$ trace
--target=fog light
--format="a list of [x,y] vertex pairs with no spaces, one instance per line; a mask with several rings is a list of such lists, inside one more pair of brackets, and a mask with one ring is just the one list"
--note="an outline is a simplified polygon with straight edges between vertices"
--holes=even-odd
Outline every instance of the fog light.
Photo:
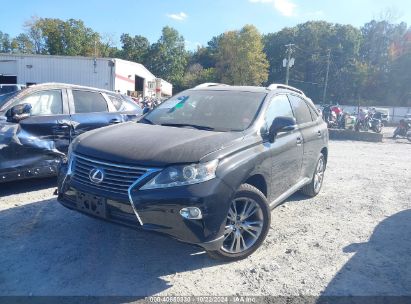
[[202,219],[202,213],[200,209],[196,207],[188,207],[180,210],[180,213],[183,218],[190,219]]

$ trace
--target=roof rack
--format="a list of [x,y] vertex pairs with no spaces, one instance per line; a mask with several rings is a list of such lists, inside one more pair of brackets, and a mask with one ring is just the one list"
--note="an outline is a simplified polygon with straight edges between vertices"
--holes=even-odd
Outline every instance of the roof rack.
[[304,96],[306,95],[300,90],[294,87],[282,84],[275,84],[275,83],[270,85],[266,88],[269,90],[282,89],[293,91],[298,93]]
[[207,87],[220,86],[228,86],[230,85],[219,83],[204,83],[200,84],[194,87],[197,88],[203,88]]

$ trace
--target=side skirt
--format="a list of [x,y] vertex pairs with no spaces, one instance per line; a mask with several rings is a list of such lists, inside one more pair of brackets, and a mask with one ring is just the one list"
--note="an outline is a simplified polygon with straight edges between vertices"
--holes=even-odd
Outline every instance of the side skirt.
[[282,194],[276,199],[269,204],[270,208],[273,209],[281,203],[290,196],[296,192],[303,187],[311,182],[310,178],[304,177],[306,178],[304,178],[298,182],[288,190]]

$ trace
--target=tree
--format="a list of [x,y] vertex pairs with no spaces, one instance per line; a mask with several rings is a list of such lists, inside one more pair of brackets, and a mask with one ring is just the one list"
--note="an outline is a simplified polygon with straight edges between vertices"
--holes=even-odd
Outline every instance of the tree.
[[0,32],[0,53],[7,53],[11,52],[11,46],[10,35],[1,31]]
[[34,18],[26,23],[27,37],[29,37],[34,47],[35,53],[55,55],[82,56],[99,56],[99,52],[101,44],[100,35],[90,28],[85,26],[83,21],[72,19],[65,21],[53,18]]
[[406,77],[402,77],[399,71],[408,75],[408,71],[401,69],[406,66],[408,62],[403,58],[399,58],[399,52],[397,55],[397,50],[401,46],[407,31],[407,25],[404,23],[394,24],[387,20],[373,20],[364,25],[361,29],[363,40],[360,51],[360,58],[361,62],[369,67],[370,73],[368,76],[368,81],[363,88],[363,96],[367,96],[368,99],[373,100],[378,104],[385,104],[389,101],[392,104],[401,104],[407,90],[407,86],[402,86],[402,81],[406,81]]
[[382,70],[386,69],[389,61],[389,55],[390,46],[401,39],[407,30],[407,25],[404,23],[396,24],[392,24],[385,20],[379,21],[372,20],[372,21],[365,24],[361,29],[363,40],[361,46],[360,56],[362,61],[372,65],[379,66]]
[[239,31],[234,31],[226,32],[215,41],[217,46],[216,63],[216,72],[221,81],[228,84],[245,85],[260,85],[267,81],[268,73],[268,62],[263,51],[263,45],[262,38],[257,29],[251,25],[246,25]]
[[351,102],[356,99],[355,86],[351,79],[357,72],[356,60],[358,59],[359,50],[361,42],[361,32],[355,27],[348,25],[333,24],[323,21],[311,21],[289,28],[285,28],[275,33],[269,34],[264,37],[265,50],[270,64],[270,69],[269,82],[284,82],[285,76],[285,70],[282,65],[282,62],[285,57],[285,45],[291,43],[295,44],[294,52],[291,57],[295,58],[295,64],[291,70],[290,84],[298,87],[301,89],[316,102],[322,101],[322,95],[324,86],[326,65],[327,65],[327,52],[330,48],[331,55],[329,79],[327,92],[327,102],[337,102],[344,103]]
[[117,47],[115,45],[115,40],[112,34],[105,33],[101,35],[101,38],[99,44],[99,56],[104,57],[114,57],[118,56],[119,51]]
[[150,44],[147,38],[139,35],[133,37],[128,34],[121,34],[120,40],[122,44],[122,48],[119,52],[119,56],[123,59],[132,61],[144,64],[147,58],[148,53],[150,48]]
[[41,28],[39,26],[38,21],[39,23],[39,18],[35,17],[33,17],[29,20],[28,20],[24,23],[24,27],[27,35],[31,41],[34,46],[34,53],[37,54],[45,54],[46,52],[45,47],[45,43]]
[[186,89],[194,87],[202,83],[211,82],[215,82],[217,81],[216,77],[215,68],[210,68],[204,69],[199,63],[195,63],[188,67],[188,68],[183,78],[182,85],[183,88]]
[[216,60],[215,55],[216,52],[209,47],[207,47],[199,46],[195,52],[193,52],[190,58],[190,64],[194,64],[196,63],[200,64],[203,68],[207,69],[208,68],[214,68],[216,64]]
[[32,41],[28,35],[23,33],[21,34],[20,34],[12,40],[11,45],[12,51],[13,53],[26,54],[31,54],[35,53],[35,47]]
[[146,63],[148,67],[156,76],[164,79],[172,83],[177,88],[177,92],[181,86],[185,70],[188,60],[188,54],[185,48],[184,38],[178,32],[178,31],[170,27],[164,27],[162,31],[162,35],[159,40],[150,47],[150,53]]

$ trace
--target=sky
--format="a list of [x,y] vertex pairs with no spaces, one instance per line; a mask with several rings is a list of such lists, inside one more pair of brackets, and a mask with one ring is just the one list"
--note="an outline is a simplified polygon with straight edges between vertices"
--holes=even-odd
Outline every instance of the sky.
[[0,0],[0,31],[15,36],[24,31],[23,24],[33,16],[66,19],[72,18],[83,20],[87,26],[100,33],[114,38],[118,46],[121,33],[128,33],[132,35],[143,35],[153,42],[157,41],[161,34],[161,29],[167,25],[175,28],[185,37],[187,49],[194,49],[199,45],[206,45],[211,38],[228,30],[239,29],[246,24],[254,24],[263,34],[277,31],[287,26],[293,26],[309,20],[323,20],[335,23],[351,24],[358,27],[371,20],[380,17],[381,13],[388,10],[394,13],[396,22],[404,21],[411,26],[411,0],[317,0],[175,0],[81,0],[60,1],[56,0]]

